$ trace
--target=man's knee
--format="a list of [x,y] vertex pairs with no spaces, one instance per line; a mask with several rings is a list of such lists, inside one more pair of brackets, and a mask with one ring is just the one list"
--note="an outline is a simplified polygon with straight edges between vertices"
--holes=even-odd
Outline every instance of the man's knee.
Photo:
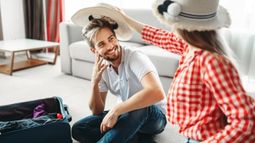
[[133,121],[137,121],[135,120],[139,121],[140,120],[141,121],[147,118],[148,116],[148,107],[140,109],[133,111],[129,112],[128,115]]
[[79,123],[75,123],[72,127],[72,137],[77,140],[79,141],[83,140],[81,138],[82,134],[84,137],[84,130],[82,129],[80,124]]
[[165,116],[159,108],[155,106],[150,106],[149,111],[148,119],[146,121],[142,126],[140,129],[141,134],[142,133],[149,134],[157,134],[161,133],[164,129],[167,123],[166,117]]

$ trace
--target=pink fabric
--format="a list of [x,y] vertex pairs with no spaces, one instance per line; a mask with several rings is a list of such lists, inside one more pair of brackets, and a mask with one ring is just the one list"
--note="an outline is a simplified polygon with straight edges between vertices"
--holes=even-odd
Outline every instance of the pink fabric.
[[33,118],[37,118],[46,114],[47,112],[45,110],[45,105],[46,104],[42,103],[40,104],[34,108],[33,113]]

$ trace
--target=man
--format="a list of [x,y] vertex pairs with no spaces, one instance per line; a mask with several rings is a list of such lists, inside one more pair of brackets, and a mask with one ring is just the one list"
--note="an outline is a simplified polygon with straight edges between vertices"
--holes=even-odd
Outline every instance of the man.
[[[129,142],[134,138],[137,133],[152,135],[160,133],[164,130],[166,124],[165,109],[165,96],[157,72],[155,68],[147,56],[137,51],[132,51],[121,46],[118,41],[114,30],[119,28],[117,23],[111,22],[113,21],[106,17],[94,19],[91,15],[90,21],[83,33],[84,36],[96,58],[92,78],[92,93],[89,105],[93,115],[87,117],[75,123],[72,128],[72,132],[73,138],[81,142],[97,143],[124,143]],[[104,111],[107,94],[108,90],[121,101],[108,111]]]

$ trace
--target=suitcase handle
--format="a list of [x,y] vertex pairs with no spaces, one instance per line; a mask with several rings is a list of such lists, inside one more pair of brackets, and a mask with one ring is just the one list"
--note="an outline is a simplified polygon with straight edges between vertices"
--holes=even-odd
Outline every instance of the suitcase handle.
[[66,116],[69,122],[73,121],[72,120],[72,117],[69,112],[68,110],[68,106],[66,104],[62,105],[64,106],[64,111],[65,111],[67,116]]

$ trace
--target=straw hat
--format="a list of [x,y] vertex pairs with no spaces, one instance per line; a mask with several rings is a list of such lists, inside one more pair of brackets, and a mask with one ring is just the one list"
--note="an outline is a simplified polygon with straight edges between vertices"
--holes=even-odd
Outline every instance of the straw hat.
[[219,6],[219,0],[156,0],[153,5],[153,12],[156,17],[163,23],[169,25],[170,25],[174,28],[184,29],[190,31],[198,31],[215,30],[224,27],[229,27],[231,23],[231,20],[229,15],[226,9],[221,6]]
[[109,17],[107,18],[112,19],[110,22],[114,21],[118,24],[118,28],[115,31],[118,39],[121,40],[125,41],[131,39],[133,32],[125,22],[125,20],[121,14],[116,9],[116,8],[110,5],[104,3],[100,3],[95,6],[89,7],[84,8],[76,12],[71,18],[72,22],[83,27],[86,27],[89,23],[90,20],[88,19],[92,16],[94,18]]

